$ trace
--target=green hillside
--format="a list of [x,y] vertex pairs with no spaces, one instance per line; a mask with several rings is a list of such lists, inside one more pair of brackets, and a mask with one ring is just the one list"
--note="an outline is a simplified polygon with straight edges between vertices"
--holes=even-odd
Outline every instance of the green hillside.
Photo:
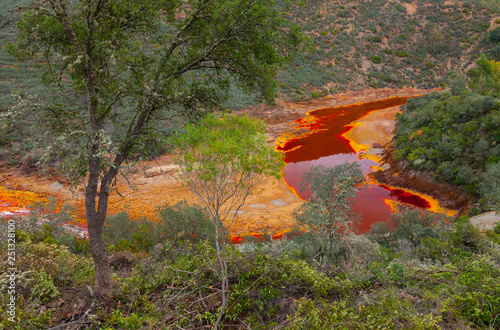
[[30,4],[33,0],[6,0],[0,3],[0,95],[0,110],[4,109],[11,103],[12,99],[11,94],[17,92],[43,94],[40,88],[40,82],[38,78],[38,71],[26,63],[19,63],[5,51],[5,44],[13,40],[17,34],[16,29],[16,23],[23,11],[19,8]]
[[[500,16],[492,9],[468,2],[444,1],[423,1],[405,2],[376,0],[359,2],[327,1],[313,0],[305,7],[290,15],[304,30],[316,46],[311,51],[300,56],[279,77],[281,93],[290,97],[303,98],[331,93],[338,90],[355,89],[370,87],[393,87],[414,86],[425,88],[439,86],[449,72],[462,70],[473,62],[484,46],[484,41],[487,31],[498,26]],[[310,91],[317,91],[314,95]]]
[[[414,86],[422,88],[439,87],[450,71],[461,71],[472,63],[484,48],[487,32],[500,26],[497,1],[443,1],[421,0],[411,2],[382,0],[347,2],[338,0],[330,1],[311,0],[304,6],[295,8],[288,16],[302,28],[313,44],[309,51],[299,55],[279,75],[279,97],[290,100],[307,99],[350,89]],[[22,11],[19,7],[28,5],[32,0],[7,0],[0,4],[0,64],[1,71],[0,88],[0,110],[11,103],[11,94],[17,92],[41,94],[36,70],[27,64],[18,63],[6,53],[3,46],[15,37],[15,23]],[[234,89],[232,93],[234,98],[227,103],[227,107],[235,108],[248,106],[253,100]]]

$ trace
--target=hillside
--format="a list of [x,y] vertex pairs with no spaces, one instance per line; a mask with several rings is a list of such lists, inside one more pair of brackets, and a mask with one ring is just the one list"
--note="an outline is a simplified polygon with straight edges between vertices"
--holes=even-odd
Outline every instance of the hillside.
[[373,87],[401,87],[406,85],[427,88],[439,86],[450,71],[461,71],[472,63],[484,47],[484,40],[487,32],[500,24],[500,17],[492,10],[477,4],[454,1],[394,1],[388,2],[383,0],[346,2],[342,1],[321,1],[313,0],[305,7],[290,15],[304,30],[314,44],[314,49],[296,58],[286,71],[282,72],[279,78],[282,95],[299,98],[315,97],[340,90]]
[[[300,26],[313,44],[309,51],[299,55],[278,75],[279,97],[288,100],[303,100],[353,89],[409,86],[423,88],[437,87],[444,82],[447,74],[452,71],[461,71],[472,64],[485,46],[484,41],[488,31],[500,26],[500,16],[495,2],[479,1],[446,1],[416,0],[412,2],[375,0],[371,1],[327,1],[311,0],[304,6],[294,8],[288,16]],[[0,64],[1,69],[0,90],[0,110],[12,102],[12,93],[17,92],[41,94],[36,69],[26,64],[18,63],[5,52],[5,44],[15,37],[15,23],[22,11],[18,8],[28,5],[32,0],[7,0],[0,5]],[[249,106],[254,101],[235,89],[232,93],[234,97],[226,103],[228,108],[237,108]],[[489,8],[477,3],[490,4]]]

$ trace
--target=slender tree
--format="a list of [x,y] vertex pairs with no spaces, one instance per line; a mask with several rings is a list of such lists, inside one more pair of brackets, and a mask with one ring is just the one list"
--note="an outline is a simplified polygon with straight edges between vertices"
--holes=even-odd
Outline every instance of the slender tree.
[[103,297],[110,295],[110,272],[103,237],[103,230],[109,197],[122,164],[145,145],[145,141],[154,141],[156,124],[170,125],[176,117],[194,119],[201,116],[204,110],[215,109],[227,96],[228,89],[232,80],[245,91],[255,93],[260,100],[272,102],[275,91],[275,77],[278,67],[300,43],[300,32],[280,15],[286,11],[271,0],[50,0],[30,7],[18,25],[19,35],[14,43],[9,45],[9,52],[20,60],[35,59],[44,68],[43,81],[46,85],[69,89],[80,101],[79,105],[70,107],[59,102],[34,108],[46,122],[47,126],[59,136],[58,144],[50,151],[55,154],[64,153],[63,169],[74,182],[84,182],[86,215],[92,256],[95,264],[96,290]]
[[318,249],[315,253],[321,259],[327,261],[331,261],[333,257],[339,241],[353,229],[353,223],[357,220],[357,216],[351,209],[352,199],[361,187],[365,180],[364,176],[358,163],[345,163],[329,168],[321,166],[312,166],[309,171],[303,173],[303,180],[300,185],[302,190],[310,190],[311,194],[311,198],[301,206],[295,214],[296,220],[310,230],[320,243]]
[[220,324],[228,299],[228,273],[225,254],[225,244],[228,231],[233,223],[240,209],[244,204],[248,196],[262,183],[272,177],[278,179],[284,164],[282,154],[278,154],[273,147],[266,143],[265,126],[261,121],[244,116],[239,117],[226,115],[219,118],[214,115],[208,115],[198,126],[188,125],[184,133],[179,133],[173,136],[170,140],[177,149],[175,159],[180,167],[179,175],[188,187],[208,210],[215,228],[215,238],[216,250],[221,272],[222,294],[222,301],[215,329]]

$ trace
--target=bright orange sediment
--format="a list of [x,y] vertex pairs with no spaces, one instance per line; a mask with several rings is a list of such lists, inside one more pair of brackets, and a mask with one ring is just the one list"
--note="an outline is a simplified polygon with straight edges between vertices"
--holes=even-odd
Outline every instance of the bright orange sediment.
[[[381,154],[370,153],[371,146],[370,143],[378,142],[382,144],[389,142],[392,138],[392,132],[381,132],[378,130],[377,134],[369,132],[377,129],[371,124],[374,122],[379,122],[381,118],[392,123],[394,122],[396,113],[399,112],[399,108],[390,108],[369,113],[352,123],[347,131],[343,135],[349,142],[352,148],[357,152],[366,151],[358,156],[361,158],[371,160],[379,164],[382,159]],[[426,194],[422,194],[408,189],[385,185],[391,189],[397,189],[413,195],[418,196],[429,203],[428,210],[438,213],[443,213],[449,216],[457,215],[457,211],[444,208],[439,205],[439,201],[431,196]],[[397,209],[396,205],[401,205],[405,203],[386,199],[383,201],[391,208],[392,213]],[[369,181],[374,184],[380,184],[371,175]],[[373,171],[381,170],[380,166],[372,166]],[[353,134],[355,128],[360,133]],[[370,140],[371,139],[378,139],[376,140]]]
[[[305,160],[310,160],[319,156],[328,154],[334,149],[350,153],[371,146],[367,141],[359,139],[357,135],[366,138],[367,134],[361,130],[378,128],[353,121],[360,118],[370,118],[370,114],[380,112],[375,110],[390,106],[395,107],[405,102],[408,96],[403,96],[368,102],[359,102],[345,106],[339,106],[309,111],[309,115],[296,123],[296,128],[288,131],[277,139],[278,149],[287,151],[289,157],[293,154]],[[136,189],[130,189],[124,180],[119,179],[120,191],[124,198],[115,193],[110,196],[108,214],[115,214],[125,209],[133,219],[143,216],[151,220],[155,220],[157,207],[166,204],[173,204],[184,199],[191,203],[197,202],[194,195],[174,179],[173,172],[158,172],[157,168],[173,165],[170,158],[165,156],[153,161],[144,163],[145,171],[139,170],[127,176]],[[242,214],[237,216],[229,232],[236,238],[247,235],[257,236],[266,230],[275,238],[279,238],[294,225],[293,211],[303,203],[296,190],[281,180],[277,185],[267,181],[262,187],[264,190],[249,197]],[[55,193],[45,189],[54,181],[46,179],[43,183],[40,178],[31,177],[17,180],[16,175],[10,177],[4,176],[4,182],[8,182],[10,187],[40,192],[39,196],[55,195],[61,205],[64,201],[75,206],[81,223],[85,223],[84,192],[81,187],[74,196],[68,191],[67,186],[62,190]],[[389,95],[395,91],[386,91],[385,94],[378,91],[368,91],[364,99],[360,93],[355,95],[355,100],[372,99],[381,95]],[[326,122],[318,123],[318,118],[325,117],[333,109],[334,113],[329,119],[332,127],[338,119],[344,124],[335,126],[333,131],[329,131],[329,124],[322,126]],[[292,105],[304,113],[316,106],[320,108],[321,104],[305,105]],[[376,156],[367,154],[365,158],[379,162]],[[340,95],[336,100],[337,104],[347,103]],[[306,136],[307,145],[296,142]],[[409,91],[403,91],[404,95],[410,95]]]
[[8,216],[12,214],[18,213],[22,213],[26,212],[28,208],[32,205],[37,202],[44,204],[48,203],[48,199],[46,196],[28,191],[13,190],[0,186],[0,216]]

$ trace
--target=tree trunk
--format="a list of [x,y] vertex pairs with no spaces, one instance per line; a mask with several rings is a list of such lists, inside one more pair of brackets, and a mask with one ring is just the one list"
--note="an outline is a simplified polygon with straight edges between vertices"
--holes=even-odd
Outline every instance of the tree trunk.
[[96,210],[96,202],[99,174],[99,157],[91,156],[89,166],[89,178],[87,183],[85,199],[86,218],[89,237],[89,243],[94,264],[96,281],[96,294],[100,297],[105,299],[110,296],[111,290],[111,280],[110,271],[107,254],[103,238],[103,227],[107,210],[107,198],[109,194],[107,185],[103,186],[101,183],[101,191],[99,195],[99,202],[106,200],[106,206]]
[[87,213],[87,221],[89,237],[89,242],[92,256],[95,268],[96,287],[95,289],[98,296],[104,298],[109,297],[111,292],[111,279],[107,253],[104,243],[103,236],[103,225],[98,225],[104,222],[104,219],[96,212],[89,217],[88,211]]

